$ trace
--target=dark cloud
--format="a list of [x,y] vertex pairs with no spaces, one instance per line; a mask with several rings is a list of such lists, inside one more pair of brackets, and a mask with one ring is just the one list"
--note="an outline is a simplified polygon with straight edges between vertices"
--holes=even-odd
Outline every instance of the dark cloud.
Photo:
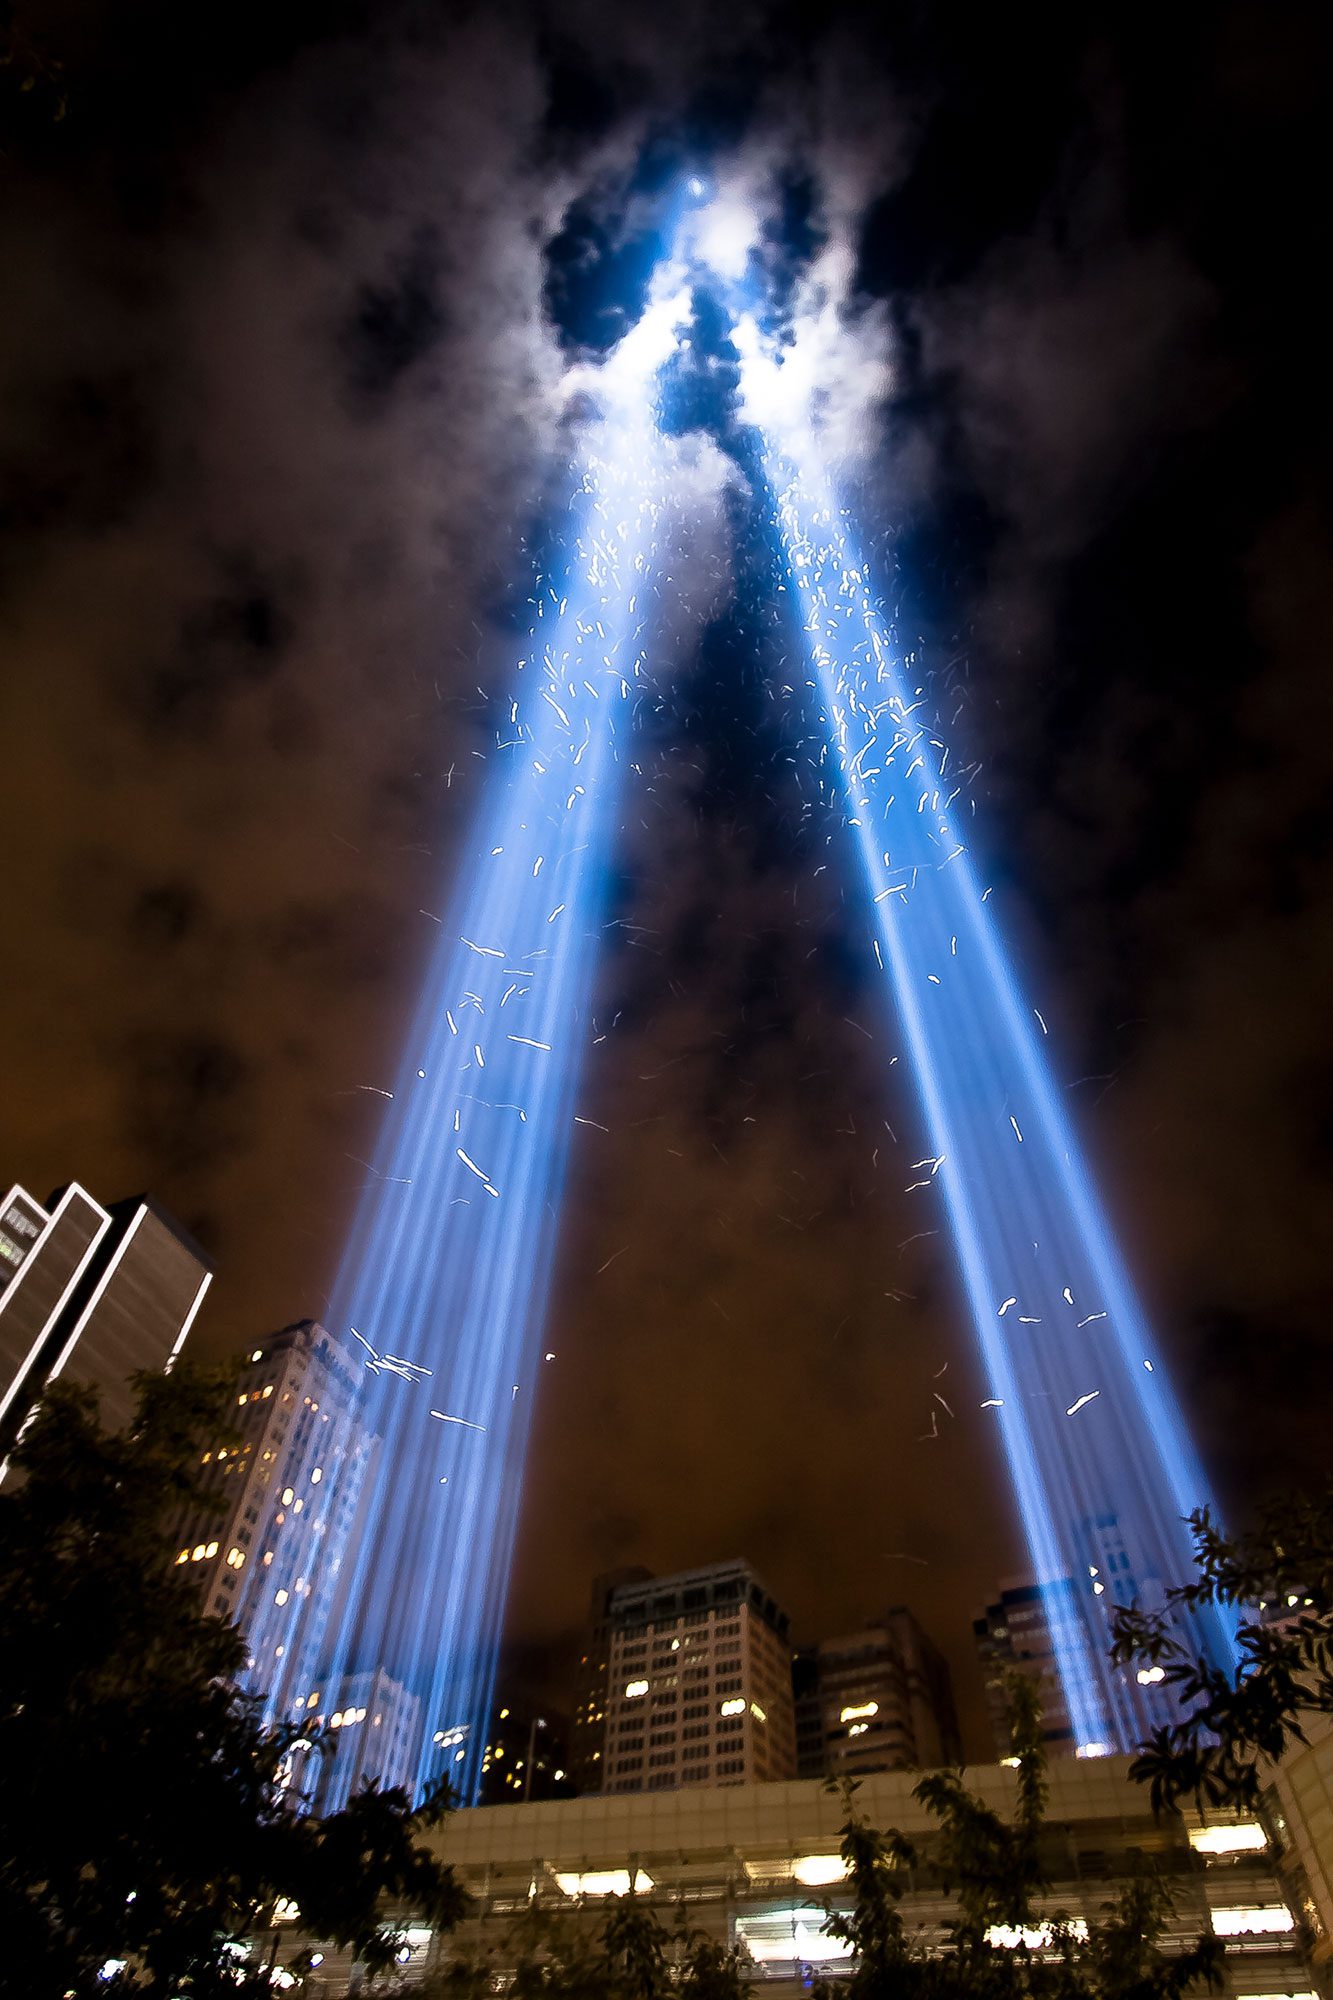
[[396,260],[386,283],[362,285],[344,328],[342,342],[354,391],[373,398],[388,395],[413,366],[438,347],[444,335],[445,318],[439,245],[432,227],[420,225],[406,251]]
[[402,922],[390,904],[371,896],[352,892],[330,897],[294,902],[279,912],[264,926],[264,942],[284,976],[302,980],[321,992],[393,978],[401,961],[404,939]]
[[202,900],[196,887],[187,881],[169,880],[157,883],[139,892],[133,901],[129,918],[131,936],[146,952],[157,954],[178,947],[200,923]]
[[[216,1351],[323,1305],[488,756],[535,557],[558,542],[573,432],[596,398],[569,403],[567,370],[605,350],[639,313],[673,177],[696,159],[757,216],[770,322],[819,385],[818,420],[960,759],[980,759],[976,845],[1203,1447],[1231,1503],[1320,1468],[1330,1129],[1328,532],[1313,414],[1324,369],[1307,203],[1322,147],[1312,83],[1326,27],[1249,4],[1174,9],[1145,30],[1115,9],[1069,10],[1032,38],[997,10],[569,5],[541,10],[239,9],[223,23],[156,5],[31,24],[65,62],[69,116],[8,127],[0,237],[7,853],[5,1166],[41,1189],[77,1174],[107,1197],[148,1184],[217,1250],[222,1269],[197,1338]],[[950,1649],[975,1737],[967,1614],[1018,1550],[940,1215],[904,1193],[918,1115],[792,697],[793,644],[755,544],[730,342],[703,309],[674,391],[682,509],[671,636],[640,707],[596,1011],[576,1152],[512,1604],[514,1639],[548,1699],[591,1572],[617,1560],[672,1564],[746,1551],[813,1635],[907,1597]]]
[[237,555],[223,562],[225,582],[206,604],[186,612],[169,658],[146,673],[140,693],[142,722],[150,734],[187,735],[199,740],[214,741],[232,696],[267,687],[277,676],[293,642],[292,587],[267,574],[251,555]]
[[161,1160],[168,1176],[218,1167],[229,1157],[254,1143],[252,1073],[241,1049],[202,1028],[196,1031],[170,1033],[163,1029],[134,1037],[115,1054],[123,1080],[130,1128],[135,1141],[150,1157]]

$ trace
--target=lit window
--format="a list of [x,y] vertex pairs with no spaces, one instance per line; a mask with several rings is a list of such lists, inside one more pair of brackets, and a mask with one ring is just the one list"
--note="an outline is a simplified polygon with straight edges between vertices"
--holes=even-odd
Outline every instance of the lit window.
[[280,1588],[275,1594],[274,1602],[279,1606],[285,1605],[288,1601],[289,1593],[285,1588]]
[[847,1871],[841,1855],[824,1855],[799,1856],[792,1864],[792,1876],[805,1887],[824,1886],[844,1879]]
[[1140,1685],[1153,1685],[1165,1680],[1165,1669],[1158,1664],[1150,1667],[1138,1669],[1137,1680]]
[[192,1561],[198,1561],[204,1559],[206,1554],[206,1548],[204,1544],[200,1544],[195,1547],[192,1553]]
[[317,1484],[322,1480],[322,1468],[317,1466],[312,1471],[310,1475],[310,1483]]
[[766,1721],[766,1712],[760,1704],[755,1701],[751,1701],[750,1708],[752,1714],[756,1720],[762,1723]]
[[256,1350],[251,1353],[250,1359],[253,1364],[263,1359],[263,1350]]
[[743,1698],[732,1698],[723,1701],[720,1705],[720,1713],[724,1716],[729,1716],[743,1714],[747,1704]]
[[784,1906],[758,1916],[738,1917],[736,1925],[738,1940],[743,1941],[752,1959],[759,1965],[797,1961],[806,1965],[851,1957],[853,1947],[849,1941],[827,1937],[823,1929],[827,1913],[820,1908]]
[[293,1487],[288,1486],[283,1491],[281,1497],[283,1506],[290,1505],[293,1501],[295,1496]]
[[1211,1911],[1212,1924],[1216,1935],[1225,1937],[1252,1934],[1273,1934],[1291,1932],[1294,1928],[1294,1918],[1285,1905],[1241,1906],[1216,1908]]
[[306,1704],[307,1709],[313,1709],[318,1705],[319,1697],[319,1692],[315,1691],[310,1696]]
[[[986,1941],[995,1947],[1013,1949],[1021,1945],[1030,1951],[1046,1948],[1051,1944],[1051,1932],[1046,1926],[1017,1928],[996,1925],[989,1927],[985,1934]],[[1082,1919],[1075,1919],[1068,1925],[1071,1936],[1081,1940],[1087,1938],[1087,1925]]]
[[206,1544],[205,1553],[206,1559],[211,1559],[217,1555],[219,1547],[218,1541],[214,1540]]
[[1209,1854],[1225,1854],[1262,1850],[1267,1844],[1264,1828],[1256,1822],[1237,1822],[1232,1824],[1190,1828],[1188,1836],[1191,1846],[1198,1852]]
[[871,1701],[860,1704],[842,1707],[839,1720],[844,1723],[852,1721],[876,1716],[880,1710],[877,1701]]
[[640,1679],[627,1682],[624,1692],[626,1699],[637,1699],[647,1694],[649,1685],[648,1680]]
[[556,1872],[556,1880],[562,1892],[568,1896],[625,1896],[633,1890],[651,1891],[654,1886],[652,1879],[641,1870],[613,1869],[586,1873]]

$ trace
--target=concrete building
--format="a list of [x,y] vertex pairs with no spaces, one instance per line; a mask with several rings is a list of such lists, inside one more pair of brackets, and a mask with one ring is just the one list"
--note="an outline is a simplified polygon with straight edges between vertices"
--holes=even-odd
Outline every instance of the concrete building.
[[40,1203],[16,1184],[0,1206],[0,1459],[6,1457],[47,1383],[59,1376],[97,1389],[103,1423],[121,1429],[134,1415],[135,1397],[129,1378],[135,1371],[167,1368],[186,1339],[213,1275],[205,1253],[173,1218],[145,1195],[105,1207],[75,1183]]
[[[1115,1516],[1107,1515],[1079,1522],[1076,1531],[1083,1561],[1078,1575],[1041,1588],[1030,1576],[1002,1580],[999,1596],[974,1622],[973,1631],[983,1669],[989,1713],[998,1755],[1008,1754],[1004,1675],[1015,1670],[1033,1677],[1038,1686],[1044,1719],[1043,1736],[1050,1755],[1102,1756],[1114,1749],[1117,1728],[1129,1728],[1133,1744],[1177,1718],[1173,1695],[1160,1672],[1113,1665],[1111,1658],[1115,1609],[1134,1605],[1151,1613],[1167,1606],[1167,1585],[1136,1559]],[[1057,1660],[1057,1638],[1067,1671],[1076,1672],[1081,1689],[1086,1740],[1077,1741]]]
[[306,1698],[306,1711],[313,1723],[328,1727],[330,1750],[326,1753],[312,1751],[294,1761],[293,1785],[307,1797],[313,1813],[336,1810],[367,1781],[374,1780],[382,1790],[400,1787],[415,1791],[420,1747],[421,1716],[419,1700],[380,1667],[372,1672],[351,1674],[310,1691]]
[[1272,1774],[1263,1798],[1262,1828],[1277,1853],[1288,1900],[1307,1928],[1312,1960],[1322,1992],[1333,1992],[1333,1718],[1312,1716],[1307,1719],[1308,1743],[1294,1747]]
[[[539,1912],[564,1915],[573,1929],[592,1933],[604,1918],[607,1897],[634,1888],[651,1900],[669,1929],[685,1903],[691,1927],[722,1943],[748,1946],[756,1990],[782,2000],[808,1990],[811,1973],[838,1978],[846,1948],[824,1935],[825,1906],[847,1907],[838,1847],[842,1802],[817,1782],[788,1782],[493,1807],[451,1814],[428,1838],[477,1901],[459,1929],[438,1941],[424,1928],[409,1932],[410,1973],[462,1959],[485,1959],[497,1991],[508,1985],[514,1920]],[[1307,1931],[1286,1896],[1280,1870],[1318,1824],[1325,1861],[1303,1863],[1321,1878],[1316,1900],[1333,1880],[1333,1766],[1292,1794],[1283,1832],[1224,1813],[1154,1818],[1146,1789],[1129,1781],[1127,1757],[1054,1763],[1041,1861],[1049,1885],[1041,1914],[1063,1911],[1082,1924],[1102,1919],[1106,1901],[1149,1860],[1166,1874],[1176,1905],[1163,1945],[1168,1954],[1186,1949],[1208,1924],[1227,1942],[1227,1989],[1238,2000],[1317,1995]],[[872,1775],[862,1782],[857,1804],[875,1827],[905,1831],[923,1856],[906,1884],[901,1906],[910,1936],[927,1952],[942,1951],[957,1904],[931,1858],[934,1823],[912,1796],[915,1775],[907,1772]],[[1014,1773],[997,1765],[970,1769],[968,1785],[1007,1819],[1014,1808]],[[351,1967],[329,1944],[312,1941],[321,1958],[311,1990],[345,1992]],[[1316,1820],[1305,1826],[1304,1799],[1315,1802]],[[1040,1927],[1024,1943],[1042,1952]]]
[[606,1696],[611,1626],[610,1602],[618,1586],[647,1580],[651,1573],[640,1564],[607,1571],[594,1579],[575,1681],[569,1748],[569,1771],[576,1791],[591,1794],[603,1789]]
[[[986,1701],[998,1757],[1008,1756],[1010,1747],[1004,1688],[1005,1675],[1013,1670],[1029,1676],[1037,1683],[1042,1711],[1042,1738],[1051,1757],[1074,1755],[1076,1744],[1058,1667],[1051,1623],[1052,1592],[1025,1578],[1002,1579],[998,1596],[973,1622],[974,1637],[983,1671]],[[1055,1616],[1077,1617],[1066,1596],[1057,1597]],[[1056,1593],[1069,1593],[1069,1584],[1053,1586]]]
[[573,1797],[576,1790],[569,1767],[564,1721],[552,1711],[539,1712],[522,1703],[499,1699],[493,1706],[483,1753],[478,1804],[485,1805]]
[[[358,1363],[321,1324],[307,1320],[286,1327],[253,1348],[238,1383],[230,1439],[213,1441],[202,1453],[203,1482],[216,1504],[192,1513],[179,1523],[177,1563],[196,1567],[203,1602],[209,1610],[241,1625],[251,1641],[253,1677],[281,1713],[328,1712],[317,1671],[368,1468],[377,1443],[361,1422]],[[370,1706],[347,1697],[339,1706]]]
[[618,1794],[699,1785],[736,1785],[795,1775],[795,1731],[787,1618],[746,1563],[738,1560],[615,1588],[609,1598],[603,1792]]
[[961,1761],[961,1746],[948,1666],[909,1610],[897,1606],[859,1632],[804,1649],[793,1664],[799,1777],[839,1777],[913,1768],[935,1768]]

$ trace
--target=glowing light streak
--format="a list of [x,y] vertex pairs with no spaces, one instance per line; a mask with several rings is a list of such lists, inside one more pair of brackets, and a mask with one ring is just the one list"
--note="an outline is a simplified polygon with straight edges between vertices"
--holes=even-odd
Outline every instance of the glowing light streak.
[[[591,385],[606,415],[586,447],[564,542],[569,567],[539,593],[477,802],[471,847],[444,918],[437,921],[407,1055],[333,1292],[329,1326],[355,1330],[364,1423],[382,1440],[355,1534],[349,1539],[336,1465],[311,1495],[301,1532],[318,1532],[340,1578],[326,1630],[306,1597],[259,1609],[249,1622],[255,1685],[269,1691],[271,1713],[287,1718],[296,1688],[340,1684],[381,1667],[407,1693],[419,1746],[391,1780],[419,1787],[444,1768],[465,1799],[477,1786],[517,1513],[534,1379],[544,1364],[543,1318],[582,1053],[589,1038],[590,985],[608,870],[628,697],[641,675],[656,607],[655,552],[666,485],[646,393],[647,374],[673,347],[688,296],[659,298]],[[482,1043],[459,1033],[468,1009],[488,1023],[504,1005],[506,1032]],[[322,1797],[336,1805],[360,1768],[347,1758],[333,1763]],[[466,1728],[464,1765],[433,1741],[439,1728]],[[430,1376],[432,1399],[414,1397],[404,1385]],[[394,1361],[405,1346],[421,1363]]]
[[[761,460],[769,482],[787,589],[807,651],[827,749],[815,768],[861,859],[876,962],[891,983],[921,1102],[925,1159],[941,1160],[929,1183],[942,1197],[991,1392],[982,1407],[995,1409],[1077,1743],[1131,1749],[1154,1724],[1171,1718],[1170,1690],[1123,1681],[1109,1666],[1107,1616],[1118,1601],[1160,1602],[1164,1588],[1192,1574],[1192,1554],[1183,1518],[1209,1495],[1151,1346],[1148,1333],[1045,1060],[1048,1026],[1021,998],[961,831],[942,804],[943,736],[908,720],[928,699],[897,652],[847,528],[817,464],[799,392],[783,417],[786,367],[757,362],[754,339],[742,337],[742,387],[751,413],[771,421]],[[1230,1615],[1208,1610],[1191,1622],[1188,1641],[1228,1668],[1237,1661]],[[1115,1579],[1095,1605],[1068,1580],[1085,1574],[1089,1551]],[[1076,1343],[1066,1313],[1074,1297],[1099,1299],[1101,1310],[1080,1321]],[[1097,1423],[1064,1423],[1097,1397]]]

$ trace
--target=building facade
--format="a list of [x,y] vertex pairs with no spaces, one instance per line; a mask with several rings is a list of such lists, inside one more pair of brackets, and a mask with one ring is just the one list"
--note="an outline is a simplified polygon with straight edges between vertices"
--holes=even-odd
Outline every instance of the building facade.
[[338,1810],[365,1782],[374,1781],[382,1791],[397,1788],[415,1791],[420,1744],[421,1716],[419,1700],[381,1668],[368,1672],[350,1674],[309,1691],[305,1704],[307,1717],[325,1732],[325,1749],[295,1753],[292,1783],[317,1815]]
[[[202,1482],[214,1503],[191,1512],[178,1525],[176,1563],[194,1569],[205,1608],[240,1625],[250,1641],[252,1682],[269,1696],[273,1711],[292,1719],[307,1712],[330,1713],[317,1671],[376,1441],[361,1422],[358,1363],[319,1322],[305,1320],[284,1328],[252,1349],[237,1386],[229,1439],[211,1442],[201,1455]],[[371,1706],[347,1697],[338,1708]]]
[[[1026,1578],[1002,1579],[997,1598],[973,1621],[973,1634],[982,1668],[987,1705],[997,1756],[1003,1758],[1011,1752],[1004,1679],[1011,1672],[1021,1673],[1036,1682],[1041,1707],[1043,1743],[1051,1757],[1072,1756],[1077,1749],[1061,1678],[1052,1628],[1052,1591]],[[1055,1591],[1067,1592],[1068,1584],[1053,1587]],[[1064,1615],[1058,1603],[1054,1616]]]
[[797,1766],[788,1620],[746,1562],[739,1560],[618,1587],[609,1597],[602,1791],[618,1794],[699,1785],[735,1785],[793,1777]]
[[538,1712],[526,1704],[502,1699],[493,1704],[482,1761],[477,1804],[488,1805],[575,1796],[566,1744],[566,1732],[562,1719],[550,1711]]
[[103,1423],[121,1429],[134,1417],[133,1372],[168,1368],[186,1339],[211,1281],[212,1267],[204,1252],[168,1213],[144,1195],[104,1207],[76,1183],[40,1203],[16,1184],[0,1206],[0,1459],[6,1458],[47,1383],[61,1376],[97,1390]]
[[[796,2000],[817,1976],[836,1980],[848,1970],[846,1945],[824,1933],[826,1912],[849,1907],[838,1841],[844,1806],[821,1782],[793,1782],[488,1808],[453,1813],[427,1837],[476,1900],[459,1928],[437,1939],[424,1927],[410,1933],[410,1973],[441,1970],[457,1959],[485,1965],[498,1992],[510,1983],[518,1933],[537,1914],[559,1917],[591,1938],[606,1916],[607,1898],[634,1889],[651,1902],[668,1928],[687,1902],[690,1928],[723,1945],[746,1946],[755,1992]],[[1049,1888],[1040,1899],[1038,1923],[1028,1935],[995,1935],[995,1945],[1045,1955],[1051,1948],[1041,1920],[1063,1911],[1076,1926],[1103,1920],[1107,1902],[1150,1863],[1165,1877],[1175,1905],[1161,1944],[1169,1960],[1210,1927],[1226,1943],[1226,1990],[1238,2000],[1314,1999],[1328,1990],[1311,1957],[1312,1935],[1282,1878],[1288,1850],[1305,1854],[1303,1879],[1321,1878],[1314,1897],[1325,1895],[1332,1851],[1328,1774],[1302,1771],[1286,1802],[1290,1818],[1280,1830],[1224,1811],[1154,1816],[1147,1789],[1130,1781],[1128,1757],[1053,1763],[1040,1862]],[[913,1795],[916,1777],[908,1772],[869,1775],[857,1793],[858,1807],[876,1829],[904,1831],[918,1851],[899,1905],[910,1941],[929,1956],[942,1952],[958,1909],[953,1890],[933,1859],[937,1825]],[[1005,1820],[1015,1812],[1015,1773],[992,1764],[968,1770],[967,1786]],[[311,1991],[346,1992],[350,1966],[329,1942],[313,1941],[321,1956]]]
[[612,1596],[619,1586],[646,1581],[651,1573],[640,1564],[608,1571],[594,1578],[575,1680],[569,1742],[569,1773],[578,1793],[594,1793],[603,1789],[605,1721]]
[[799,1777],[855,1777],[876,1772],[957,1764],[962,1755],[949,1668],[910,1610],[897,1606],[859,1632],[804,1649],[793,1664]]
[[[1177,1719],[1172,1693],[1160,1668],[1113,1664],[1111,1657],[1114,1613],[1122,1605],[1156,1612],[1166,1605],[1166,1586],[1135,1560],[1116,1517],[1108,1515],[1079,1522],[1076,1531],[1083,1560],[1079,1575],[1041,1586],[1027,1576],[1002,1580],[998,1597],[973,1622],[973,1633],[983,1670],[987,1703],[997,1754],[1008,1755],[1009,1741],[1004,1682],[1007,1674],[1015,1671],[1033,1678],[1038,1688],[1043,1720],[1042,1734],[1048,1754],[1099,1757],[1110,1753],[1117,1727],[1131,1726],[1135,1740],[1145,1740],[1154,1730]],[[1067,1665],[1082,1660],[1079,1676],[1085,1709],[1091,1711],[1091,1735],[1077,1741],[1059,1668],[1061,1656]]]

